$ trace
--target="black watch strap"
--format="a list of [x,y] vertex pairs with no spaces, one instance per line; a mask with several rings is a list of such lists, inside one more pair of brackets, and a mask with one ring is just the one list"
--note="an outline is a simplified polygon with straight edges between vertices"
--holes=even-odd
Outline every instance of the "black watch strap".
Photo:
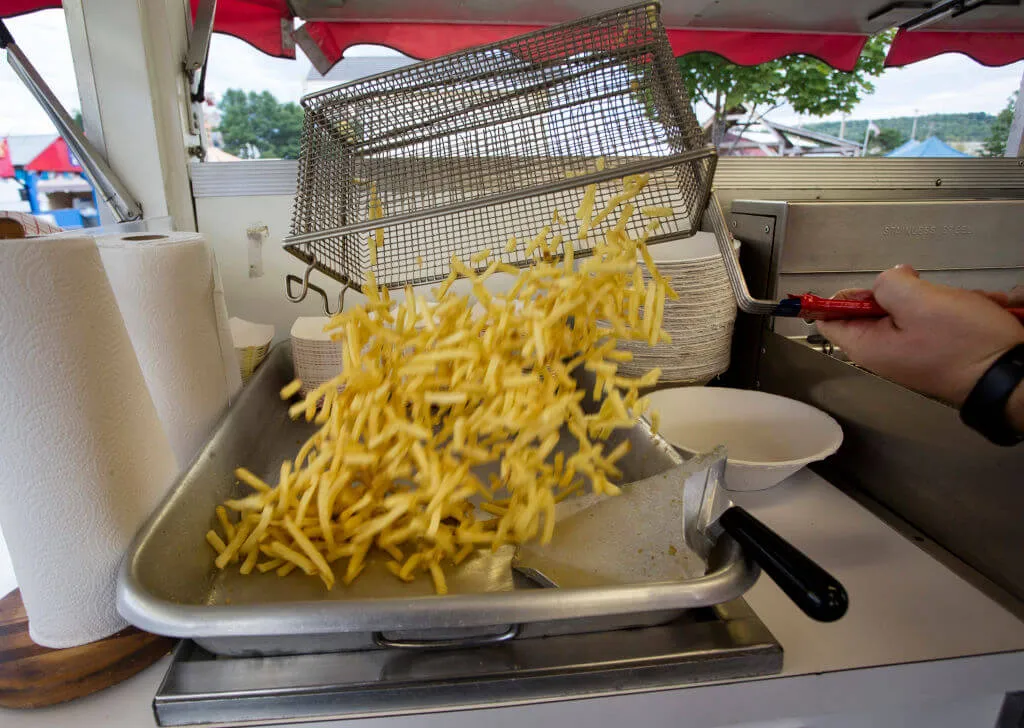
[[962,405],[960,415],[962,421],[997,445],[1010,446],[1024,441],[1024,433],[1016,431],[1010,424],[1007,414],[1008,401],[1016,388],[1024,379],[1024,342],[1009,350],[993,363],[978,381]]

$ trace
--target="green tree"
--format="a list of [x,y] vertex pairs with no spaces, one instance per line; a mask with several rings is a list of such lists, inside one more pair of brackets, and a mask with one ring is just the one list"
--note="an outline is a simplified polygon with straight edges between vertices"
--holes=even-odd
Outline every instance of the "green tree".
[[872,138],[869,147],[869,151],[874,155],[883,155],[893,150],[901,145],[908,140],[908,136],[905,135],[897,129],[891,128],[880,128],[880,132]]
[[[986,141],[997,116],[983,112],[966,112],[949,114],[926,114],[917,117],[917,136],[919,140],[931,134],[948,143],[959,142]],[[905,138],[909,138],[914,125],[915,117],[906,116],[902,117],[877,118],[873,120],[881,129],[891,128],[899,131]],[[846,123],[846,139],[863,139],[868,120],[848,119]],[[839,133],[840,121],[809,122],[803,126],[807,129],[834,135]]]
[[845,72],[834,69],[818,59],[804,55],[793,55],[750,67],[737,65],[716,54],[705,52],[689,54],[677,59],[690,99],[703,101],[714,110],[713,139],[717,144],[725,133],[727,113],[741,106],[745,108],[750,120],[754,120],[759,109],[764,113],[786,102],[797,112],[818,116],[851,111],[863,96],[874,92],[874,86],[870,79],[881,74],[884,69],[884,60],[893,36],[890,31],[869,38],[853,71]]
[[281,103],[268,91],[247,93],[239,89],[228,89],[218,104],[222,114],[218,129],[222,134],[226,151],[242,158],[278,158],[293,159],[298,158],[303,117],[302,109],[294,103]]
[[990,128],[990,133],[984,144],[981,156],[990,157],[1005,157],[1007,140],[1015,111],[1017,91],[1009,99],[1007,105],[996,117]]

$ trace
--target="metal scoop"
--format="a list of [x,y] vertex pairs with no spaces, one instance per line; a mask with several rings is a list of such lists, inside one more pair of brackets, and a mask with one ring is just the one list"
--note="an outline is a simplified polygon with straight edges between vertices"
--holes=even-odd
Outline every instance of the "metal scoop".
[[847,612],[848,597],[842,585],[826,571],[742,508],[732,504],[724,490],[725,448],[717,448],[658,475],[623,486],[621,494],[614,497],[588,496],[561,504],[556,514],[558,525],[551,543],[543,547],[531,544],[520,546],[513,563],[515,569],[542,586],[573,588],[611,584],[692,579],[702,574],[723,532],[741,544],[745,554],[762,568],[805,614],[821,622],[835,621]]

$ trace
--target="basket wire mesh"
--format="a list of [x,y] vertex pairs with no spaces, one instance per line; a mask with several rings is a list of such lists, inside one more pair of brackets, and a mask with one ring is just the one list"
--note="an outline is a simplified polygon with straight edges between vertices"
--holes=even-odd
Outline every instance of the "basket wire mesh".
[[[669,206],[676,212],[647,242],[654,243],[694,234],[708,200],[716,158],[714,149],[706,144],[687,97],[655,2],[645,3],[582,19],[353,82],[303,97],[304,121],[292,233],[283,243],[288,251],[330,277],[357,288],[372,269],[377,283],[390,286],[436,282],[447,276],[453,254],[468,264],[472,255],[490,249],[491,258],[474,266],[480,269],[496,259],[519,266],[528,265],[527,243],[545,227],[574,245],[576,255],[585,256],[618,218],[609,215],[582,240],[576,213],[587,185],[596,184],[595,212],[621,191],[621,177],[647,172],[651,179],[634,201],[634,206]],[[626,228],[634,237],[643,234],[644,220],[634,214]]]

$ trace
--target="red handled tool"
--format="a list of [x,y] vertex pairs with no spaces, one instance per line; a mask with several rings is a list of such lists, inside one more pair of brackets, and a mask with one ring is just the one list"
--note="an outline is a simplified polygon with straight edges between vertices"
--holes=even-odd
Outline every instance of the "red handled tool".
[[[823,298],[812,294],[791,295],[777,304],[771,315],[787,317],[796,317],[806,320],[841,320],[867,318],[881,318],[889,314],[872,298],[861,300]],[[1024,308],[1006,307],[1005,309],[1024,323]]]

